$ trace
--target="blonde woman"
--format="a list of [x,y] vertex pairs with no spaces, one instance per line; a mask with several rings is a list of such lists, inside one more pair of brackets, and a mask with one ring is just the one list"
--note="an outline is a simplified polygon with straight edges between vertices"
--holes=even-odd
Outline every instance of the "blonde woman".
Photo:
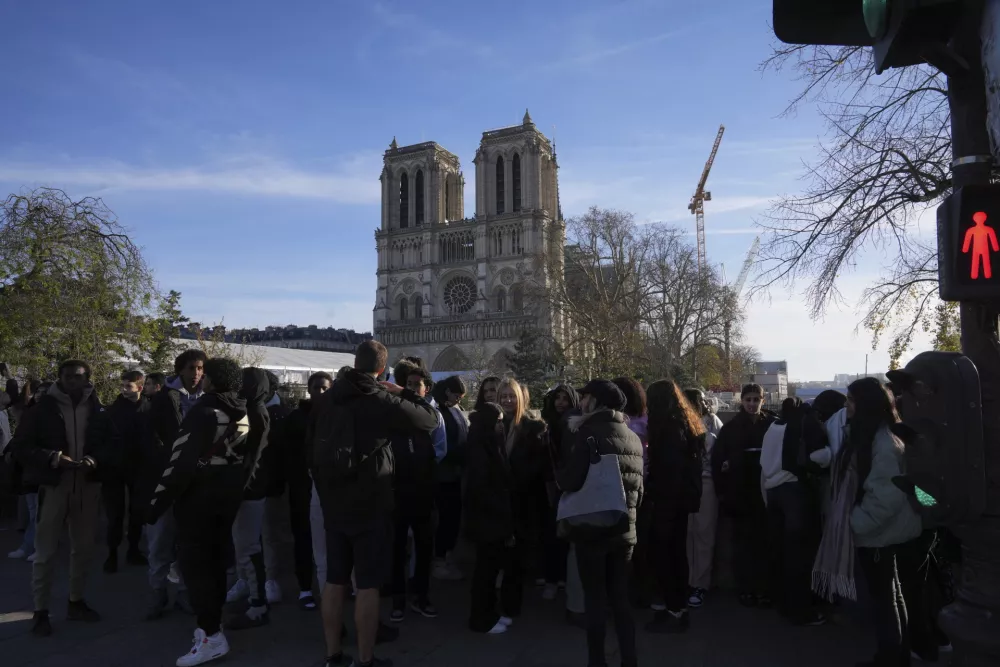
[[[465,507],[470,534],[478,549],[471,593],[470,628],[475,631],[496,634],[505,632],[522,610],[525,563],[531,562],[541,519],[532,493],[537,486],[544,490],[544,471],[548,461],[544,438],[545,423],[526,416],[523,391],[515,380],[509,379],[499,383],[498,404],[486,403],[473,415],[468,447],[468,476]],[[504,574],[501,589],[499,610],[497,606],[495,583],[501,570]]]

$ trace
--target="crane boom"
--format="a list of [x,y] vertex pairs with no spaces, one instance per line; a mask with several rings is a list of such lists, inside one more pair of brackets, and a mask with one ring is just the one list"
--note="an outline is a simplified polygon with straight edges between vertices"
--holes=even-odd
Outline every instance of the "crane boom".
[[760,238],[758,235],[754,240],[746,256],[740,273],[737,279],[731,287],[732,291],[738,298],[740,294],[760,248]]
[[725,130],[725,125],[720,125],[715,141],[694,194],[689,204],[689,209],[696,217],[697,248],[699,269],[704,269],[707,265],[704,214],[704,201],[711,201],[711,193],[705,190],[705,187]]

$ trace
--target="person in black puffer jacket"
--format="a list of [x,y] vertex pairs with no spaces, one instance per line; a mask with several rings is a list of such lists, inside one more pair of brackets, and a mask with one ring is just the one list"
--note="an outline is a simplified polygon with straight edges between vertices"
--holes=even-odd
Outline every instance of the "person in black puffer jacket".
[[[393,436],[391,442],[395,465],[393,482],[395,495],[393,557],[391,584],[394,605],[389,620],[400,623],[405,616],[409,559],[407,555],[408,534],[412,529],[415,560],[415,570],[412,580],[411,609],[428,618],[435,618],[438,614],[428,595],[433,546],[433,529],[432,516],[435,498],[437,458],[430,433],[414,429],[411,433],[400,433]],[[432,383],[430,372],[408,361],[399,361],[393,369],[396,380],[419,397],[424,398]]]
[[740,412],[721,428],[712,452],[713,478],[721,510],[733,518],[733,567],[741,603],[745,606],[771,606],[768,588],[768,569],[767,512],[761,491],[761,469],[760,460],[763,438],[776,416],[762,409],[763,389],[754,383],[742,387]]
[[638,436],[629,428],[623,411],[626,404],[625,396],[615,384],[606,380],[592,380],[579,392],[581,413],[569,417],[568,430],[572,437],[572,444],[556,474],[556,481],[562,492],[575,492],[583,488],[590,470],[594,446],[599,455],[617,455],[628,511],[628,525],[622,527],[622,532],[594,540],[579,540],[572,536],[585,598],[587,625],[587,640],[590,666],[606,664],[604,651],[607,613],[607,602],[611,605],[623,667],[633,667],[638,664],[634,625],[628,595],[628,565],[636,539],[636,512],[643,499],[643,448]]

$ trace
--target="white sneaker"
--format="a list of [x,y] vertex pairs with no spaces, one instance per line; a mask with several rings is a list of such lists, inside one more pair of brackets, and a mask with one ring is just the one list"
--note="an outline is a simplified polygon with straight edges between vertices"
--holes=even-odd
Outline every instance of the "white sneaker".
[[231,587],[227,593],[226,600],[227,603],[233,603],[249,597],[249,588],[246,581],[242,579],[238,579],[235,584]]
[[550,601],[555,600],[557,593],[557,586],[554,584],[546,584],[543,589],[542,596],[543,600]]
[[267,601],[268,603],[273,604],[280,603],[282,599],[282,592],[280,586],[276,580],[269,580],[265,582],[265,590]]
[[170,583],[177,584],[181,583],[181,577],[179,572],[177,563],[175,562],[171,564],[168,572],[167,579]]
[[497,622],[493,628],[489,630],[487,634],[495,635],[504,633],[508,630],[508,626],[504,624],[502,620]]
[[176,667],[193,667],[225,656],[229,651],[229,645],[221,630],[211,636],[207,636],[204,630],[200,629],[195,630],[193,646],[189,652],[176,660]]
[[26,552],[22,549],[19,548],[16,550],[8,553],[8,558],[13,559],[23,559],[27,556]]
[[27,562],[35,563],[37,556],[37,552],[34,552],[26,558]]
[[501,616],[498,622],[509,628],[515,623],[512,618],[504,616]]

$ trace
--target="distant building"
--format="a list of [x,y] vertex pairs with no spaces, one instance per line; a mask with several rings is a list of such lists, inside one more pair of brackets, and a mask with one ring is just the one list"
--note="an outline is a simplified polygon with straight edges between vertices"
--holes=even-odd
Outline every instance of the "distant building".
[[781,360],[783,361],[762,361],[756,362],[754,366],[756,374],[783,374],[787,376],[788,372],[788,368],[787,361]]
[[834,380],[834,384],[840,386],[846,386],[859,379],[866,377],[871,377],[876,379],[883,384],[887,382],[887,376],[883,373],[869,373],[867,374],[862,373],[858,374],[836,374]]
[[[255,329],[236,329],[228,330],[223,327],[215,327],[203,330],[202,335],[208,337],[221,335],[225,342],[257,345],[266,347],[348,353],[352,354],[361,342],[372,339],[372,333],[358,333],[352,330],[329,327],[320,329],[316,324],[302,327],[292,324],[284,327],[270,326],[263,330]],[[199,328],[198,323],[194,323],[180,332],[183,339],[196,339]]]

